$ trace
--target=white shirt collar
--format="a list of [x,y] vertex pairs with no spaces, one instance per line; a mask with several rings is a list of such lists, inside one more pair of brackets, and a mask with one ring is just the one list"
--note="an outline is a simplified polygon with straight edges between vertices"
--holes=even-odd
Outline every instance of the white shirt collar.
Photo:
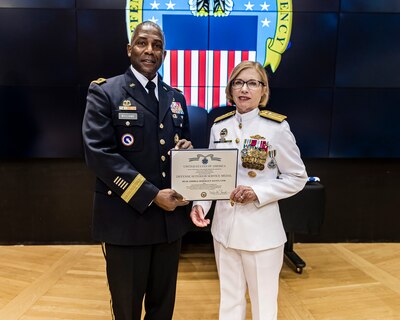
[[260,111],[258,107],[246,113],[242,114],[241,114],[238,112],[235,113],[235,116],[238,122],[243,122],[251,120],[258,116],[259,111]]
[[[141,84],[146,91],[147,93],[148,91],[148,89],[146,87],[147,84],[149,80],[142,74],[139,72],[131,65],[130,68],[134,75]],[[156,75],[151,81],[155,83],[156,87],[155,88],[155,94],[158,100],[158,73],[156,73]]]

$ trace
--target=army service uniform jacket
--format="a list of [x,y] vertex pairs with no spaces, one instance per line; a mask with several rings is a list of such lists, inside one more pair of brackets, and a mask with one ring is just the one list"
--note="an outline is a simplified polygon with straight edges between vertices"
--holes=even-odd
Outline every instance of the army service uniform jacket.
[[91,83],[88,92],[86,109],[83,122],[83,136],[85,157],[87,164],[97,177],[95,187],[93,225],[93,235],[95,240],[118,245],[144,245],[176,241],[192,226],[186,207],[179,207],[173,212],[166,212],[152,202],[159,190],[170,187],[170,161],[169,150],[173,148],[179,139],[190,139],[187,109],[185,99],[181,93],[167,85],[159,79],[158,86],[159,106],[158,110],[149,105],[146,91],[129,68],[126,73],[109,79],[100,79]]
[[[238,159],[237,185],[251,186],[259,200],[245,204],[236,203],[232,205],[229,200],[219,200],[216,204],[211,230],[214,238],[226,247],[240,250],[257,251],[278,247],[286,242],[286,237],[279,210],[278,200],[289,197],[302,190],[305,185],[307,177],[306,171],[293,135],[290,130],[288,123],[284,120],[284,116],[257,108],[243,115],[233,111],[216,119],[211,129],[209,148],[221,149],[226,148],[239,148]],[[259,158],[251,164],[245,156],[254,147],[265,150],[268,156],[263,160]],[[207,213],[212,202],[200,201],[193,204],[201,204]]]

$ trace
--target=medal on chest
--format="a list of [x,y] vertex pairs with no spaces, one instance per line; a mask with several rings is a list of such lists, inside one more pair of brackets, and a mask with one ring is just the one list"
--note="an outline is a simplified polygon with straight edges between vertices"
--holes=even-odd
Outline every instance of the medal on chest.
[[268,162],[267,167],[270,169],[275,169],[277,166],[277,162],[275,158],[276,154],[276,150],[269,150],[268,153],[271,160]]
[[265,138],[259,135],[256,135],[244,140],[243,148],[241,151],[241,155],[242,165],[244,168],[260,170],[264,170],[266,161],[268,156],[268,143]]

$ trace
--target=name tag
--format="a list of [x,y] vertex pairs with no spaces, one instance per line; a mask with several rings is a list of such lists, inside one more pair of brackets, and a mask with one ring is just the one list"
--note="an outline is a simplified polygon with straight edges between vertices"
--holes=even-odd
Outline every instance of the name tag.
[[138,118],[138,114],[136,113],[118,113],[118,119],[123,120],[137,120]]

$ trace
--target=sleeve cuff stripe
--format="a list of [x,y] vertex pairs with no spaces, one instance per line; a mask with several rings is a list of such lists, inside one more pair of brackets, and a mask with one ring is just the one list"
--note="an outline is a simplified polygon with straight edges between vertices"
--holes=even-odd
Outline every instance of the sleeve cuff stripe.
[[124,201],[128,203],[135,194],[137,191],[141,186],[144,183],[145,179],[142,175],[138,174],[129,186],[124,192],[121,196],[121,197]]

